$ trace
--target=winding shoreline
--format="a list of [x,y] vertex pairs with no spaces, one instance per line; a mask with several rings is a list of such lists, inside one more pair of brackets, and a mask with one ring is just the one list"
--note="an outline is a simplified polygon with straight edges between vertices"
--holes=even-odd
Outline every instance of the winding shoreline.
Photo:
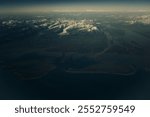
[[132,71],[127,73],[125,73],[121,72],[123,73],[119,72],[121,73],[117,72],[119,73],[115,72],[113,73],[105,71],[80,71],[74,70],[70,71],[72,70],[68,70],[64,71],[67,73],[78,74],[108,74],[117,75],[126,76],[130,76],[136,74],[137,70],[136,69],[132,67],[132,69],[131,67]]

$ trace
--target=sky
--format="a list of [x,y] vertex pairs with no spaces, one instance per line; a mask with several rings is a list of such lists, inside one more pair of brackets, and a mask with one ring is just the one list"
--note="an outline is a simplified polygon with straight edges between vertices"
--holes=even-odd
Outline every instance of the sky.
[[51,3],[49,4],[54,3],[73,3],[77,2],[75,3],[79,2],[78,3],[82,2],[86,3],[91,2],[89,3],[95,2],[99,2],[104,3],[102,2],[108,3],[106,2],[111,3],[120,3],[118,2],[122,3],[120,2],[125,3],[134,3],[139,2],[140,3],[149,2],[149,0],[0,0],[0,3],[3,4],[18,4],[18,3],[22,4],[20,3],[25,4],[23,3],[29,4],[34,3],[32,4],[47,3]]
[[[150,9],[150,0],[0,0],[0,8],[2,12],[2,8],[9,9],[12,7],[17,8],[19,7],[25,10],[25,9],[32,10],[43,10],[47,11],[51,10],[56,11],[69,10],[67,11],[74,10],[94,10],[123,10],[145,10]],[[3,11],[5,11],[4,9]],[[25,7],[22,7],[23,6]]]

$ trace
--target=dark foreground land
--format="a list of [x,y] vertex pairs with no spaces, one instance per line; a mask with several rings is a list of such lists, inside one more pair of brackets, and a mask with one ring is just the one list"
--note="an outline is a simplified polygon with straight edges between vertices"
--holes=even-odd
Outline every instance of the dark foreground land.
[[51,13],[53,14],[33,15],[29,16],[15,15],[11,16],[1,15],[0,18],[0,93],[0,99],[131,99],[150,99],[150,51],[150,17],[149,13],[97,13],[77,13],[73,15],[69,13]]

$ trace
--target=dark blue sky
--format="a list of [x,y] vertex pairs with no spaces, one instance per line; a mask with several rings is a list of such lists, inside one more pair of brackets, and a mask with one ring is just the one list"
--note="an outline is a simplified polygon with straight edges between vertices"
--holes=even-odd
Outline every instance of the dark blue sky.
[[46,5],[44,4],[49,5],[47,4],[53,5],[54,3],[54,6],[58,4],[69,5],[73,5],[73,4],[78,5],[87,4],[85,5],[89,4],[88,5],[94,4],[97,5],[102,4],[100,5],[106,4],[104,5],[110,4],[108,5],[112,4],[111,5],[121,4],[125,5],[124,4],[126,5],[127,4],[131,6],[142,5],[143,3],[144,7],[146,4],[147,8],[150,4],[150,0],[0,0],[0,8],[7,6],[14,6],[18,5],[16,6],[20,5],[18,6],[23,5],[25,6],[30,5],[39,5],[43,4]]
[[75,2],[106,2],[104,3],[109,2],[109,3],[112,2],[110,3],[124,2],[128,3],[139,2],[139,3],[144,2],[149,2],[150,0],[0,0],[1,5],[2,3],[9,4],[25,3],[29,3],[28,4],[32,3],[36,4],[37,3],[64,3],[68,2],[66,3],[70,2],[68,3]]

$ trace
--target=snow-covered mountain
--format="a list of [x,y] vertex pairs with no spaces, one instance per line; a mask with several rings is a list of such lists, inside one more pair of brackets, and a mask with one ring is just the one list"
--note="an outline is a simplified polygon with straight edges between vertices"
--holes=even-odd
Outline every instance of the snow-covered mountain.
[[138,16],[130,18],[129,22],[128,20],[127,22],[131,24],[139,23],[146,24],[150,24],[150,15],[141,15],[143,16]]
[[64,30],[60,33],[58,34],[61,36],[67,35],[71,34],[71,30],[75,30],[74,29],[78,31],[91,32],[98,31],[98,27],[97,29],[96,25],[94,25],[94,21],[92,20],[57,20],[57,21],[53,23],[53,24],[48,27],[50,31],[51,30],[57,29],[61,29]]

